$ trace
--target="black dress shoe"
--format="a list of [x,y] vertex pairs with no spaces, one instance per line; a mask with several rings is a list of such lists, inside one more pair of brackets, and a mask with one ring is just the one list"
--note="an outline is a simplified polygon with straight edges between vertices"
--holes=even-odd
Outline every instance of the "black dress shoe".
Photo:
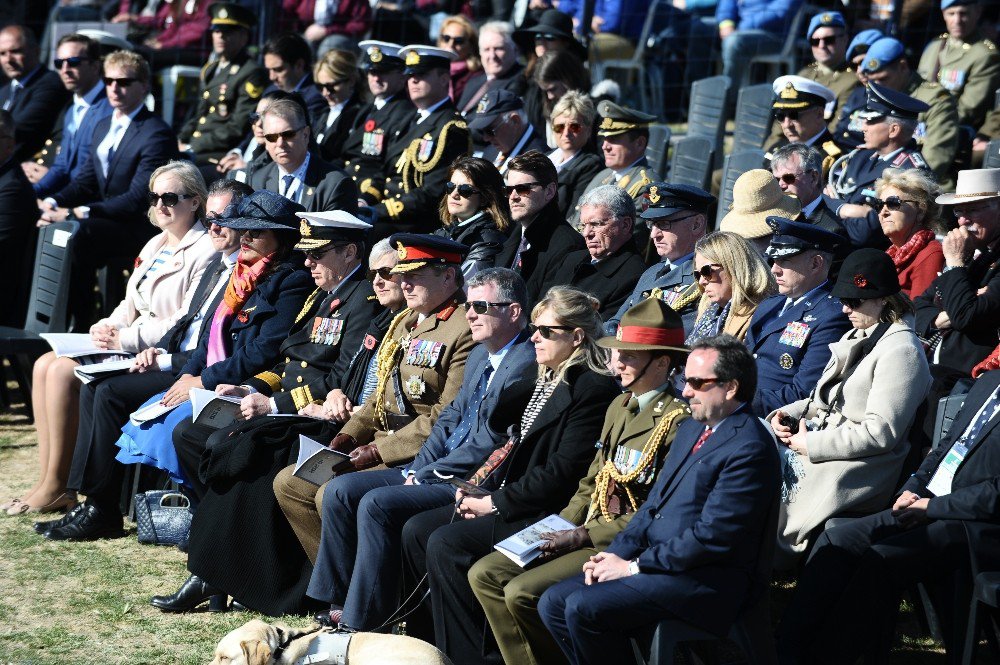
[[210,586],[197,576],[192,574],[173,595],[165,596],[153,596],[150,601],[151,605],[163,611],[170,612],[185,612],[193,610],[206,601],[209,601],[209,612],[223,612],[227,611],[228,596]]
[[34,522],[33,529],[40,534],[44,534],[52,529],[65,526],[73,522],[81,516],[87,504],[79,504],[58,519],[54,520],[42,521]]
[[46,539],[61,541],[87,541],[105,538],[120,538],[126,535],[122,527],[123,521],[120,514],[109,515],[93,505],[85,504],[80,514],[68,524],[54,528],[44,533]]
[[188,553],[189,549],[189,538],[188,534],[184,534],[186,535],[176,544],[176,548],[180,551],[184,553]]

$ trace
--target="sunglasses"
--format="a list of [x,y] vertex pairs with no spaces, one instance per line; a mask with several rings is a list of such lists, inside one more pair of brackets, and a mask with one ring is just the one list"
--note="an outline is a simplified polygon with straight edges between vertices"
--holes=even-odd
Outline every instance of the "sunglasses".
[[447,195],[457,191],[460,197],[468,199],[472,196],[481,193],[478,189],[471,185],[467,184],[463,184],[459,185],[450,181],[445,183],[445,188]]
[[53,63],[56,70],[62,70],[63,65],[67,65],[71,68],[75,68],[84,62],[90,61],[91,58],[80,56],[73,56],[75,57],[63,58],[58,58],[54,59]]
[[671,231],[672,224],[681,222],[696,216],[701,213],[695,212],[679,218],[670,220],[666,219],[650,220],[646,220],[646,225],[650,230],[655,227],[660,230],[666,232]]
[[211,25],[211,32],[217,32],[222,34],[226,36],[234,34],[242,28],[236,26],[224,25]]
[[551,338],[555,330],[571,331],[575,329],[573,326],[555,325],[551,326],[545,325],[528,324],[528,330],[533,335],[536,331],[540,334],[542,338],[547,340]]
[[248,114],[248,119],[251,125],[256,124],[260,121],[262,117],[260,113],[253,111]]
[[719,381],[718,377],[708,377],[702,378],[690,377],[686,377],[685,381],[687,385],[689,385],[695,390],[700,390],[705,386],[709,384],[718,383]]
[[844,36],[841,34],[831,36],[815,38],[810,38],[809,42],[812,47],[817,47],[825,44],[829,44],[834,45],[838,39]]
[[459,46],[463,45],[467,41],[465,36],[455,36],[443,34],[438,37],[440,41],[445,44],[451,43],[455,46]]
[[161,194],[151,191],[147,192],[147,202],[150,207],[157,206],[158,202],[162,200],[163,205],[171,208],[177,205],[179,201],[189,199],[194,197],[194,195],[171,193],[173,192],[165,192]]
[[536,42],[547,41],[554,41],[560,38],[555,35],[548,33],[543,34],[539,33],[535,33],[534,39]]
[[915,200],[901,199],[897,196],[888,196],[885,200],[872,197],[869,197],[869,203],[876,212],[880,212],[884,206],[891,211],[896,211],[900,209],[903,203],[909,203],[919,208],[919,202]]
[[240,232],[241,237],[245,236],[252,240],[255,240],[261,237],[265,230],[263,229],[241,229]]
[[201,224],[206,230],[210,230],[213,224],[218,222],[217,221],[222,218],[218,214],[214,213],[207,213],[205,217],[200,220]]
[[780,176],[779,179],[782,182],[789,185],[794,184],[798,178],[802,176],[806,172],[802,172],[798,173],[787,173]]
[[544,187],[543,183],[535,182],[531,182],[529,183],[523,183],[515,185],[508,185],[504,187],[505,196],[508,198],[515,192],[520,196],[525,196],[529,194],[533,187]]
[[796,110],[790,111],[779,111],[775,112],[774,117],[779,123],[787,119],[794,121],[799,119],[800,112]]
[[269,134],[265,134],[264,137],[265,141],[269,143],[276,143],[280,137],[281,138],[287,141],[292,139],[306,127],[304,126],[294,130],[287,130],[283,132]]
[[396,275],[391,272],[392,268],[388,267],[383,267],[381,268],[368,270],[367,275],[367,279],[373,282],[376,276],[385,281],[391,281]]
[[345,78],[340,80],[335,81],[328,83],[318,83],[318,82],[314,84],[317,91],[321,93],[325,90],[329,94],[334,94],[337,87],[347,82]]
[[102,77],[103,82],[106,86],[110,86],[116,84],[122,87],[128,87],[138,81],[138,79],[128,77],[122,78]]
[[553,131],[558,135],[563,134],[566,129],[573,133],[579,133],[582,129],[582,124],[575,122],[572,122],[564,124],[557,124],[553,125]]
[[716,271],[721,271],[724,267],[720,264],[706,264],[695,270],[695,275],[700,276],[707,280],[711,280]]
[[507,302],[491,302],[479,300],[467,301],[465,305],[467,311],[470,309],[478,315],[486,315],[491,308],[498,309],[511,305],[513,303]]
[[840,302],[845,306],[853,310],[857,309],[861,306],[864,301],[863,299],[853,298],[840,298]]

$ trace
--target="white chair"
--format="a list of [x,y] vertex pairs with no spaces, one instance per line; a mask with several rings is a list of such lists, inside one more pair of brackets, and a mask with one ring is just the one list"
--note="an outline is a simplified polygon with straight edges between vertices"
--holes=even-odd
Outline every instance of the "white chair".
[[160,70],[157,74],[161,81],[161,97],[162,103],[161,116],[166,123],[172,127],[177,88],[179,81],[183,78],[192,78],[196,80],[200,77],[201,68],[193,66],[184,66],[178,65],[166,69]]
[[[651,36],[652,27],[658,6],[662,0],[651,0],[640,36],[637,40],[635,50],[631,59],[612,59],[593,62],[591,69],[592,81],[599,82],[605,78],[607,70],[612,69],[636,72],[638,79],[640,103],[643,110],[658,109],[663,109],[662,90],[662,83],[659,77],[659,73],[648,70],[645,65],[645,52]],[[657,81],[651,81],[647,76],[655,77]],[[657,98],[653,99],[654,94]]]

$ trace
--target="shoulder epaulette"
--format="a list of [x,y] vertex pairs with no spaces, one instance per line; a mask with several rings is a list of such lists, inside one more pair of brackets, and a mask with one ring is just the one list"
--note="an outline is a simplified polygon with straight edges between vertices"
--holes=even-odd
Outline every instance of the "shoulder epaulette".
[[996,46],[990,39],[986,38],[985,37],[982,41],[982,44],[989,50],[996,50]]
[[842,151],[833,140],[826,142],[822,144],[822,148],[829,156],[836,157],[842,154]]

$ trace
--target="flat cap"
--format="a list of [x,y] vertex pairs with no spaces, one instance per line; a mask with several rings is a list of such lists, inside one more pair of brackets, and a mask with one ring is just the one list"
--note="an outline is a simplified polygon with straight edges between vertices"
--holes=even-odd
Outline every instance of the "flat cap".
[[885,86],[869,81],[867,91],[866,108],[858,115],[863,119],[870,119],[883,116],[891,116],[899,118],[916,120],[919,114],[928,110],[929,105],[904,93],[893,90]]
[[256,17],[255,13],[246,7],[233,2],[217,2],[209,6],[208,10],[211,18],[211,26],[214,28],[218,26],[224,26],[239,27],[250,29],[256,22]]
[[449,70],[451,62],[458,59],[458,55],[452,51],[446,49],[425,45],[408,45],[401,48],[398,55],[405,63],[405,75],[422,74],[433,69],[442,69]]
[[510,111],[523,109],[524,105],[521,97],[507,90],[498,88],[489,91],[484,95],[475,108],[475,115],[469,123],[469,130],[482,131],[491,126],[499,116]]
[[306,251],[319,249],[338,242],[359,242],[364,241],[372,225],[361,220],[346,211],[334,210],[317,212],[299,212],[295,214],[300,218],[299,230],[301,239],[294,249]]
[[404,61],[398,56],[402,46],[389,42],[374,40],[366,40],[359,42],[358,46],[361,51],[360,68],[366,71],[380,71],[404,68]]

